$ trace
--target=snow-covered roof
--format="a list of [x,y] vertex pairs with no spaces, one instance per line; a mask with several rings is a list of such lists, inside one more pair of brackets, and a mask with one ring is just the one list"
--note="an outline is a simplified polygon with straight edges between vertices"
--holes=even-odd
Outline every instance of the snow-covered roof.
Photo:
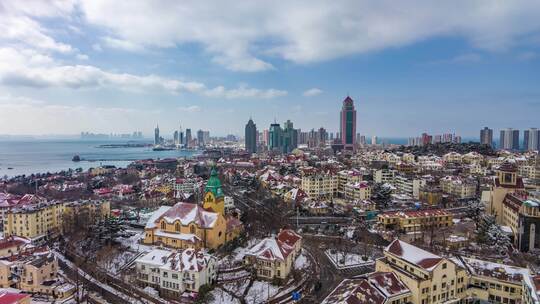
[[147,224],[145,225],[145,229],[155,228],[157,219],[161,217],[164,213],[168,211],[171,207],[167,206],[160,206],[159,209],[152,213],[152,214],[149,218]]
[[136,262],[137,263],[151,264],[152,265],[159,266],[163,265],[164,258],[166,258],[171,254],[171,250],[159,249],[153,249],[153,250],[137,259]]
[[385,248],[385,251],[397,256],[406,261],[412,264],[417,265],[422,268],[426,270],[432,270],[443,258],[439,256],[407,243],[397,239]]
[[529,269],[525,268],[517,267],[473,258],[465,257],[460,257],[451,259],[457,264],[462,266],[466,269],[473,275],[489,277],[499,280],[508,282],[512,282],[515,284],[520,284],[524,278],[530,275]]
[[180,202],[176,204],[154,220],[154,226],[163,219],[170,224],[174,223],[175,221],[179,221],[183,226],[191,224],[189,223],[194,223],[202,228],[209,228],[213,227],[217,221],[218,217],[218,213],[213,212],[204,210],[202,207],[196,204]]
[[266,238],[262,240],[257,244],[251,248],[247,251],[246,255],[254,256],[261,259],[272,260],[272,261],[277,259],[281,260],[285,260],[288,256],[294,249],[295,244],[302,238],[298,234],[291,230],[286,230],[281,231],[276,238]]

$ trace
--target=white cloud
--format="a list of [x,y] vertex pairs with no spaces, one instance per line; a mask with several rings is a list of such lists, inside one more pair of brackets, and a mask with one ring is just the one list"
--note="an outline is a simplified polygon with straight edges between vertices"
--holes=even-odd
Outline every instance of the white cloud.
[[77,54],[76,57],[77,59],[82,60],[89,60],[89,56],[84,54]]
[[303,96],[307,97],[311,97],[319,95],[323,93],[323,91],[321,89],[317,88],[312,88],[303,92]]
[[177,107],[178,111],[183,112],[192,113],[196,112],[200,112],[201,111],[201,107],[196,105],[191,105],[193,106]]
[[424,0],[392,2],[346,0],[335,2],[321,0],[287,1],[187,1],[159,3],[152,1],[128,1],[82,0],[81,7],[85,21],[106,29],[123,41],[151,47],[166,48],[193,43],[200,44],[212,57],[212,61],[235,71],[258,71],[272,69],[273,65],[267,61],[268,56],[275,56],[298,63],[307,63],[327,60],[343,56],[368,52],[407,45],[436,36],[456,36],[466,38],[475,48],[493,51],[511,48],[520,38],[540,31],[539,1],[527,0],[516,2],[502,2],[461,0],[446,2]]
[[110,37],[103,37],[102,39],[105,45],[111,48],[116,49],[133,52],[140,52],[144,51],[144,47],[142,45],[126,40],[118,39]]
[[138,92],[147,90],[162,91],[172,94],[185,93],[195,93],[210,97],[231,99],[244,98],[269,99],[286,95],[286,91],[271,89],[262,90],[248,87],[244,85],[234,89],[230,89],[220,86],[210,89],[203,83],[192,81],[183,81],[151,74],[142,76],[126,73],[109,72],[90,65],[63,65],[56,62],[50,57],[31,50],[17,50],[13,48],[0,48],[0,83],[13,86],[32,87],[62,87],[76,89],[110,88]]
[[101,52],[103,50],[100,44],[98,43],[96,43],[92,45],[92,49],[98,52]]

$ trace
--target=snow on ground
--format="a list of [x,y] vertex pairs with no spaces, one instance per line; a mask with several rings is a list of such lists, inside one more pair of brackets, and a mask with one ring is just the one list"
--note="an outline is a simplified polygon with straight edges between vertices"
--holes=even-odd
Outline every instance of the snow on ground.
[[310,262],[306,255],[304,251],[302,251],[298,257],[296,259],[294,263],[294,269],[305,269],[309,267],[310,266]]
[[218,278],[219,281],[225,281],[237,279],[247,277],[251,276],[250,275],[250,273],[245,270],[241,270],[239,271],[229,272],[225,272],[219,273]]
[[363,260],[362,255],[358,254],[350,253],[346,253],[339,251],[334,251],[329,249],[325,251],[325,253],[329,260],[333,263],[335,267],[339,269],[356,267],[366,265],[373,264],[374,262],[373,258],[369,256],[368,260]]
[[252,286],[248,292],[245,298],[246,303],[251,304],[265,303],[270,298],[277,294],[279,287],[273,285],[269,282],[263,281],[254,281]]
[[233,293],[238,296],[242,295],[249,284],[250,278],[246,278],[244,279],[243,279],[223,284],[223,288]]
[[237,299],[233,297],[228,293],[224,291],[220,288],[215,288],[211,293],[213,296],[213,300],[208,302],[210,304],[235,304],[240,303]]
[[118,241],[124,246],[129,248],[135,252],[149,252],[153,249],[152,246],[141,244],[138,242],[144,238],[144,231],[136,230],[127,230],[127,232],[130,232],[134,234],[133,236],[126,238],[118,238]]
[[235,249],[231,255],[232,255],[234,261],[242,261],[247,251],[252,247],[257,244],[262,240],[259,239],[249,239],[245,247],[240,247]]

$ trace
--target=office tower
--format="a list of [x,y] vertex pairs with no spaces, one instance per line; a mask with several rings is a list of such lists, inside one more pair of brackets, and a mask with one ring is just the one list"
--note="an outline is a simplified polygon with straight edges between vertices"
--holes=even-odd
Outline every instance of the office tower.
[[340,113],[340,127],[341,143],[344,149],[349,150],[355,150],[356,122],[356,111],[354,106],[354,102],[348,95],[343,102],[342,109]]
[[282,142],[283,132],[281,128],[280,124],[274,122],[274,123],[270,125],[268,142],[268,146],[269,150],[274,151],[282,151]]
[[203,131],[203,141],[205,145],[210,143],[210,132],[208,131]]
[[263,132],[263,139],[262,139],[263,141],[265,146],[269,146],[270,139],[269,138],[269,131],[268,129],[264,129]]
[[439,135],[435,135],[433,138],[433,143],[435,144],[443,142],[448,142],[444,136]]
[[540,151],[540,131],[536,128],[532,128],[524,131],[524,150],[529,151]]
[[155,145],[159,145],[160,143],[160,136],[159,125],[157,125],[155,129],[154,144]]
[[334,134],[335,133],[331,132],[330,131],[329,136],[330,141],[333,141],[334,139]]
[[511,128],[509,128],[500,131],[500,148],[506,150],[519,150],[519,130],[515,130]]
[[371,145],[376,145],[377,143],[377,136],[372,136],[371,141]]
[[204,139],[204,134],[203,130],[199,129],[197,132],[197,142],[199,147],[204,147],[205,144]]
[[245,148],[248,153],[256,153],[257,151],[257,132],[256,125],[251,118],[250,118],[248,122],[245,127]]
[[297,148],[298,142],[298,137],[297,130],[293,128],[293,123],[289,120],[287,120],[284,124],[284,126],[282,134],[282,152],[285,153],[289,153],[293,150]]
[[173,137],[173,141],[176,146],[178,143],[179,138],[179,134],[177,130],[175,132],[174,130]]
[[487,145],[492,146],[493,144],[493,130],[487,127],[484,127],[484,128],[480,130],[480,143],[484,145]]
[[191,146],[192,137],[191,130],[190,128],[186,129],[185,144],[186,149],[187,148],[190,148]]
[[454,135],[454,137],[453,142],[459,144],[461,144],[462,140],[461,136],[457,135],[458,136]]
[[320,127],[318,131],[318,146],[323,147],[327,146],[326,145],[326,141],[328,140],[328,134],[325,128],[321,127]]

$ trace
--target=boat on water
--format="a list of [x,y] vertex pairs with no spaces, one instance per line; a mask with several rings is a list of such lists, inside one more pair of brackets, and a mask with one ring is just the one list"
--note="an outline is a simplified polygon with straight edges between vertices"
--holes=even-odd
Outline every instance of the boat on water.
[[74,155],[72,159],[73,162],[80,162],[81,160],[80,156],[78,155]]

